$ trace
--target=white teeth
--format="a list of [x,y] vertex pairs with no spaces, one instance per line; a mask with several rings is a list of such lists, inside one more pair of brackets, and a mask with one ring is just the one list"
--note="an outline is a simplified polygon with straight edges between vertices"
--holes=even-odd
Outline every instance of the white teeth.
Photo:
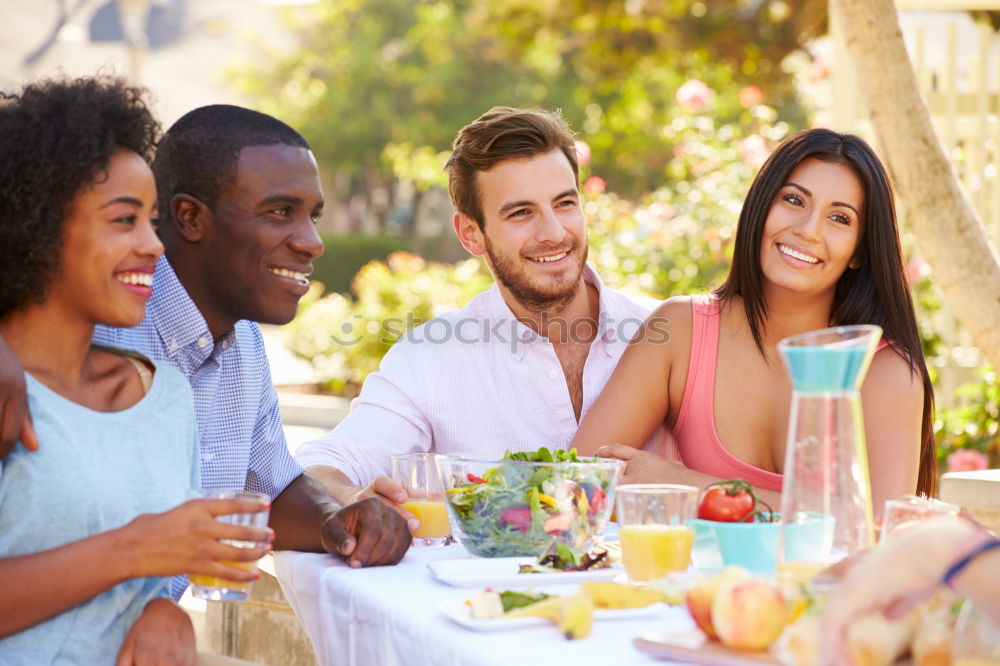
[[274,274],[292,279],[304,284],[308,284],[308,277],[303,273],[282,268],[269,268],[269,271]]
[[124,273],[116,275],[117,280],[125,284],[151,287],[153,282],[153,275],[149,273]]
[[777,247],[783,253],[794,258],[813,264],[819,263],[819,259],[792,249],[782,244],[778,244]]
[[550,262],[557,261],[565,257],[568,253],[568,251],[555,255],[541,257],[537,257],[529,258],[533,261],[540,262]]

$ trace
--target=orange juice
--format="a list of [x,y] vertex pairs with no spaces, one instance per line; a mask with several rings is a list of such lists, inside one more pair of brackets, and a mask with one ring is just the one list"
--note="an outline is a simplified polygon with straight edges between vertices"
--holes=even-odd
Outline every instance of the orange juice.
[[414,515],[420,522],[420,527],[411,534],[418,538],[437,538],[449,536],[451,532],[445,501],[435,501],[423,499],[415,499],[403,503],[402,507]]
[[776,575],[779,582],[784,586],[793,587],[797,588],[803,583],[807,583],[817,575],[828,568],[831,563],[816,562],[801,560],[784,562],[777,566],[776,571]]
[[694,528],[682,525],[657,525],[626,525],[621,527],[619,534],[621,543],[622,559],[630,580],[635,581],[646,581],[660,578],[673,571],[684,571],[688,568],[694,540]]
[[[233,590],[242,590],[249,589],[252,581],[242,582],[237,582],[228,580],[214,576],[192,574],[188,576],[191,585],[196,587],[217,588],[223,588]],[[232,567],[248,571],[255,571],[257,566],[257,561],[244,561],[240,562],[226,561],[222,561],[221,563]]]

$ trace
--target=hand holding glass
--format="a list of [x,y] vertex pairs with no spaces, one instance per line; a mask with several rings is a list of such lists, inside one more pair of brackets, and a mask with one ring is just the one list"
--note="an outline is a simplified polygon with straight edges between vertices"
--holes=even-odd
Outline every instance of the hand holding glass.
[[[192,586],[192,594],[195,598],[219,601],[245,601],[249,595],[251,582],[235,582],[214,576],[193,574],[188,576]],[[258,528],[267,528],[270,511],[266,510],[258,512],[217,515],[216,520],[230,524]],[[268,505],[271,499],[266,495],[238,490],[206,490],[197,492],[198,497],[220,499],[251,498]],[[250,571],[256,571],[258,561],[223,561],[225,565]],[[263,544],[257,542],[239,541],[224,539],[223,543],[242,548],[256,548]]]
[[450,543],[451,527],[449,522],[442,483],[435,462],[435,453],[416,453],[414,454],[396,455],[392,457],[392,478],[404,488],[409,498],[402,506],[420,521],[420,526],[412,533],[414,546],[446,545]]
[[663,577],[672,572],[686,571],[690,564],[695,531],[687,522],[694,517],[699,489],[692,486],[668,484],[632,484],[620,486],[617,491],[617,514],[623,561],[630,582],[644,582]]

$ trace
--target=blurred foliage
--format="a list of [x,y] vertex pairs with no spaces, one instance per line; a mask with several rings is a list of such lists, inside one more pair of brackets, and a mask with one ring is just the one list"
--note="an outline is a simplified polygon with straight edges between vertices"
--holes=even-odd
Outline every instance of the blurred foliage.
[[962,385],[955,392],[956,406],[938,411],[935,426],[936,440],[938,444],[938,461],[941,471],[947,470],[947,456],[960,449],[972,449],[982,452],[988,457],[991,467],[1000,467],[1000,382],[995,371],[991,368],[979,369],[980,382],[970,382]]
[[385,260],[391,253],[411,248],[409,239],[396,236],[355,234],[324,234],[323,238],[325,249],[323,254],[312,262],[314,269],[311,279],[323,284],[327,291],[345,293],[350,291],[351,284],[360,268],[372,260]]
[[290,350],[309,360],[327,380],[328,389],[353,395],[367,375],[377,369],[382,356],[408,330],[443,312],[459,308],[492,284],[492,278],[479,259],[470,259],[454,264],[427,262],[419,256],[406,252],[394,252],[385,262],[373,261],[361,268],[351,285],[356,298],[338,292],[324,296],[322,284],[314,282],[309,293],[302,299],[297,317],[288,327]]
[[[325,0],[306,7],[289,8],[285,15],[299,46],[291,51],[261,43],[262,62],[249,63],[231,73],[237,84],[262,109],[282,117],[307,135],[324,167],[361,172],[374,170],[426,186],[442,183],[441,159],[458,129],[494,105],[558,107],[593,150],[593,169],[614,191],[633,197],[683,180],[685,175],[670,169],[671,157],[679,142],[674,123],[685,120],[693,107],[705,107],[725,126],[751,112],[740,104],[739,90],[753,84],[782,120],[800,125],[805,119],[794,94],[794,80],[781,63],[807,39],[824,33],[827,4],[821,0],[784,0],[468,0]],[[677,92],[688,79],[698,79],[715,91],[711,99],[681,101]]]

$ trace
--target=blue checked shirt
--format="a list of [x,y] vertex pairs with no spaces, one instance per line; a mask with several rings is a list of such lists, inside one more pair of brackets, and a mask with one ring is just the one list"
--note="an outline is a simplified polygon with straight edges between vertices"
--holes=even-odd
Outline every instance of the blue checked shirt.
[[193,390],[200,443],[201,480],[203,488],[222,489],[244,489],[276,497],[304,470],[288,453],[274,388],[260,330],[256,323],[242,320],[218,341],[214,341],[202,315],[180,282],[166,258],[161,257],[154,273],[153,294],[148,303],[146,318],[134,329],[116,329],[97,326],[93,342],[136,350],[153,359],[165,361],[178,368],[188,379]]

